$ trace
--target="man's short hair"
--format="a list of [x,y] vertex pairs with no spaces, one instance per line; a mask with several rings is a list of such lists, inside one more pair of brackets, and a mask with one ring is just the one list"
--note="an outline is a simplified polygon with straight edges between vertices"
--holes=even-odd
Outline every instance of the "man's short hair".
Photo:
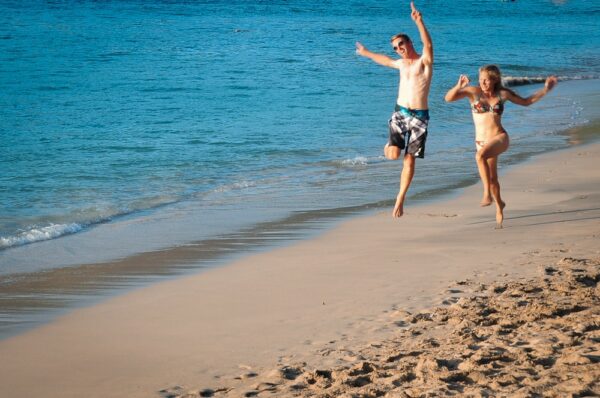
[[404,41],[411,42],[411,40],[409,36],[403,33],[399,33],[391,37],[390,42],[392,42],[397,39],[400,38],[402,38]]

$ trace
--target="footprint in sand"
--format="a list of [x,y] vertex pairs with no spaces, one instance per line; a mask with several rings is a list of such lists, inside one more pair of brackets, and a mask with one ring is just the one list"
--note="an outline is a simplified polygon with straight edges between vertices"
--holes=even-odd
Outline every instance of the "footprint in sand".
[[440,303],[447,306],[450,306],[458,302],[459,298],[457,297],[451,297],[446,299],[445,299]]
[[430,217],[438,217],[449,218],[453,218],[458,216],[458,214],[440,213],[426,213],[423,215]]
[[[406,328],[392,330],[390,338],[379,341],[371,341],[360,349],[351,341],[335,347],[325,345],[317,353],[317,362],[325,355],[329,356],[326,363],[336,363],[335,367],[314,368],[306,363],[285,362],[270,373],[238,382],[243,385],[227,390],[202,390],[186,391],[179,385],[160,391],[161,396],[176,398],[206,396],[226,397],[253,396],[343,397],[360,396],[402,397],[419,396],[541,396],[544,391],[553,391],[556,396],[600,396],[600,317],[600,261],[566,258],[552,266],[539,267],[539,279],[516,280],[491,284],[482,293],[464,292],[463,298],[450,297],[456,304],[413,314],[399,311],[385,313],[380,322],[400,324]],[[251,367],[244,367],[246,374],[253,373]]]

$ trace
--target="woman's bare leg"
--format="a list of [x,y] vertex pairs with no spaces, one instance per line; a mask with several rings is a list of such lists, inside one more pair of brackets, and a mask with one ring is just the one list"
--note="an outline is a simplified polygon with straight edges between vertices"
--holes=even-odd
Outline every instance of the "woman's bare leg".
[[481,150],[477,152],[476,158],[479,172],[484,186],[489,186],[489,191],[496,204],[496,229],[502,228],[503,219],[504,219],[503,211],[505,204],[501,198],[497,170],[497,162],[498,156],[508,148],[509,143],[507,134],[501,134],[488,142]]
[[484,149],[482,149],[476,153],[476,159],[481,181],[483,186],[483,196],[479,206],[483,206],[482,207],[491,205],[492,199],[490,192],[490,177],[489,168],[485,159],[480,156],[480,152]]
[[491,194],[494,199],[496,203],[496,228],[502,228],[503,218],[503,210],[505,206],[505,202],[501,199],[500,186],[498,178],[497,167],[497,163],[498,157],[492,157],[487,159],[487,163],[490,177],[490,188]]
[[480,204],[483,207],[491,205],[492,201],[492,197],[490,193],[490,185],[489,170],[487,174],[484,169],[480,168],[478,163],[479,172],[483,187],[483,195]]

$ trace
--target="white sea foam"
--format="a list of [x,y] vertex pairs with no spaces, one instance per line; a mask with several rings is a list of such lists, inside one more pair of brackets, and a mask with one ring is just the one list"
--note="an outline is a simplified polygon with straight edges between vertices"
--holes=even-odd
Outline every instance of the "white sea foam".
[[[503,85],[507,87],[534,84],[539,84],[544,83],[548,76],[504,76],[502,79]],[[557,77],[559,81],[572,80],[580,80],[593,79],[598,77],[590,75],[578,75],[576,76],[559,76]]]
[[248,181],[244,180],[245,181],[236,182],[234,183],[221,186],[214,189],[215,192],[228,192],[234,190],[239,190],[248,188],[256,186],[256,183],[252,181]]
[[26,231],[21,232],[17,235],[5,237],[0,237],[0,249],[3,249],[35,242],[52,239],[65,235],[72,234],[81,231],[83,226],[74,222],[69,224],[52,224],[42,227],[38,227],[36,226]]
[[368,158],[363,156],[357,156],[357,157],[350,159],[346,159],[341,162],[342,165],[347,166],[364,166],[368,165]]

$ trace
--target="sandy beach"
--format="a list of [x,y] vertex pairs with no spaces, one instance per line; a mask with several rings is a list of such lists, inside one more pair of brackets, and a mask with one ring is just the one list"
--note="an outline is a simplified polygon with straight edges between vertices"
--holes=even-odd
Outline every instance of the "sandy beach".
[[600,173],[598,167],[600,143],[549,153],[501,173],[503,196],[507,202],[505,228],[495,231],[494,209],[478,207],[481,186],[472,186],[452,198],[423,206],[406,206],[404,218],[394,221],[388,212],[351,219],[316,238],[240,259],[229,265],[133,291],[91,307],[79,309],[45,325],[0,342],[0,397],[125,397],[270,396],[370,397],[465,396],[600,396],[600,308],[599,304],[600,258]]

